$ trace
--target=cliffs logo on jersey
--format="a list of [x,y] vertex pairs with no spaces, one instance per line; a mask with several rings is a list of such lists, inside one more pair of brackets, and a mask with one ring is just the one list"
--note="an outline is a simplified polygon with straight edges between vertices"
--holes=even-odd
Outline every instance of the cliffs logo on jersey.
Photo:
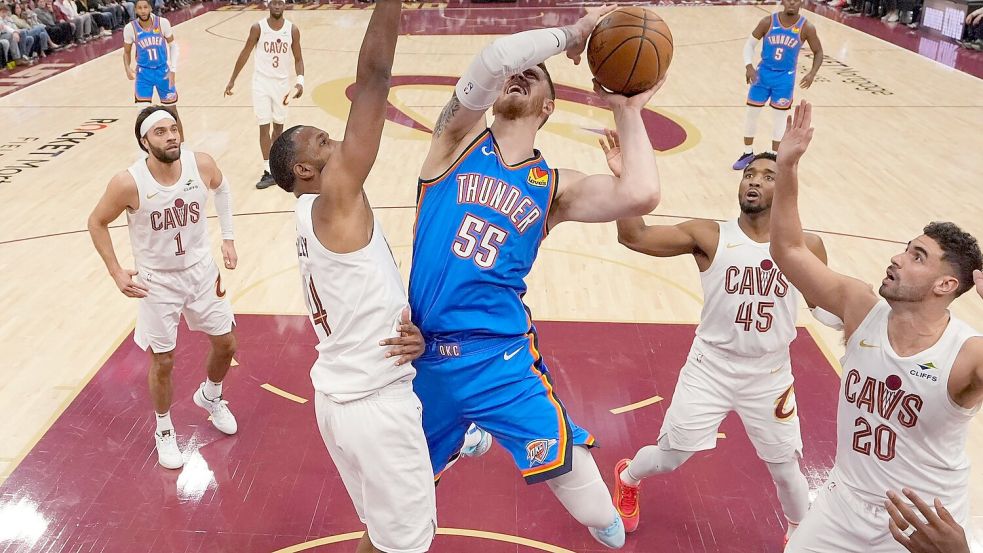
[[528,442],[526,446],[527,456],[530,466],[542,465],[546,460],[548,458],[550,449],[557,443],[557,439],[539,439]]
[[534,167],[528,172],[527,183],[531,185],[531,186],[544,187],[548,185],[549,179],[549,173],[538,167]]
[[264,41],[263,48],[264,52],[272,54],[285,54],[289,51],[289,47],[288,43],[279,38],[274,41]]
[[850,369],[844,380],[843,392],[847,402],[854,405],[860,410],[864,410],[871,414],[876,414],[886,421],[896,418],[898,423],[907,428],[914,428],[918,421],[920,411],[924,403],[922,398],[918,395],[905,392],[901,387],[903,381],[896,375],[889,375],[884,381],[868,376],[864,379],[857,369]]
[[747,266],[743,267],[731,266],[727,268],[725,277],[724,290],[730,294],[786,297],[789,290],[789,282],[781,271],[769,259],[765,259],[757,266]]
[[191,202],[186,204],[183,199],[179,198],[174,201],[174,206],[163,209],[163,211],[155,211],[151,213],[151,226],[154,231],[166,230],[197,223],[200,219],[201,215],[201,209],[198,202]]
[[937,373],[931,372],[938,370],[932,362],[922,364],[918,364],[918,369],[913,369],[909,370],[909,374],[914,377],[924,379],[933,382],[938,382],[939,380]]
[[491,208],[505,216],[510,220],[520,234],[524,233],[530,226],[541,218],[543,214],[532,198],[523,195],[520,189],[502,180],[475,173],[464,173],[457,176],[458,189],[457,200],[458,204],[476,204]]

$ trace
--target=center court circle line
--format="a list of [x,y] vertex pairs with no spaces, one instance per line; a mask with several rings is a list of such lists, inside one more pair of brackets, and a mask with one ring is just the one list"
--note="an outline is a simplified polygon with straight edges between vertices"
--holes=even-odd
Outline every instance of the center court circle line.
[[[524,546],[549,553],[574,553],[573,551],[554,545],[521,537],[494,532],[455,528],[439,528],[436,533],[442,535],[470,537],[505,543],[510,543]],[[271,553],[295,553],[308,550],[319,546],[359,539],[363,536],[364,531],[358,531],[321,538],[298,544],[274,551]]]

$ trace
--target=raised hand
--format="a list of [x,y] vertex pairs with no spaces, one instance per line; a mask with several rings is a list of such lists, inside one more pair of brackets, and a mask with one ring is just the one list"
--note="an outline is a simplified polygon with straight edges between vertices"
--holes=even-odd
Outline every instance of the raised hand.
[[573,36],[568,35],[566,53],[567,57],[574,61],[574,65],[579,65],[581,59],[581,55],[586,47],[587,42],[590,35],[600,19],[607,14],[617,9],[618,5],[605,5],[600,7],[586,8],[586,14],[572,26],[564,28],[571,30]]
[[787,118],[787,122],[785,134],[781,140],[777,154],[777,160],[779,164],[795,165],[807,149],[811,141],[814,130],[811,126],[812,105],[804,99],[795,109],[793,116]]

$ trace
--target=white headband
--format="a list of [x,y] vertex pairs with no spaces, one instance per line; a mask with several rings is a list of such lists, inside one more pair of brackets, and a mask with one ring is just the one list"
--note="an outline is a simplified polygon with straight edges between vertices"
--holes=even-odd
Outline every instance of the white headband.
[[141,136],[144,136],[159,122],[166,119],[176,120],[170,112],[165,109],[161,109],[154,112],[144,120],[140,128],[140,132]]

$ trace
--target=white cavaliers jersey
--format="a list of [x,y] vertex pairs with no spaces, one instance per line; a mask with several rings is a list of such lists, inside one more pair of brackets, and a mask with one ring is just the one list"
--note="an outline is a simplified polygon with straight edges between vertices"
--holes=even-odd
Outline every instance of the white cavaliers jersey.
[[147,158],[142,158],[128,168],[136,183],[139,200],[138,210],[127,209],[128,228],[136,265],[143,268],[160,271],[182,270],[194,265],[210,254],[210,247],[205,212],[208,194],[208,189],[200,176],[194,152],[182,148],[180,160],[182,173],[177,182],[169,187],[158,183],[147,166]]
[[343,254],[331,252],[320,243],[313,230],[312,210],[317,194],[305,194],[298,199],[296,207],[297,246],[303,290],[310,313],[310,319],[318,339],[318,358],[310,371],[314,388],[339,402],[349,401],[365,397],[397,381],[410,381],[415,375],[415,370],[410,363],[395,367],[396,358],[384,357],[389,348],[378,345],[381,340],[397,336],[400,314],[408,305],[405,288],[380,224],[375,219],[371,240],[363,249]]
[[869,503],[881,505],[888,489],[900,493],[902,487],[909,487],[929,503],[938,496],[959,522],[968,518],[968,501],[970,464],[966,451],[969,423],[976,410],[963,409],[951,400],[947,388],[952,365],[966,340],[980,334],[964,322],[952,317],[937,343],[925,350],[909,357],[902,357],[895,353],[888,339],[888,321],[892,307],[884,300],[877,303],[850,338],[841,362],[843,370],[837,417],[837,450],[835,468],[837,481],[846,485]]
[[254,80],[263,79],[268,80],[281,81],[289,79],[294,65],[292,51],[292,23],[284,18],[282,28],[274,31],[269,25],[266,17],[259,22],[260,30],[260,37],[255,49],[254,72]]
[[700,274],[704,296],[704,304],[696,333],[697,339],[723,351],[730,355],[748,359],[748,364],[769,371],[787,363],[789,345],[796,335],[795,325],[798,303],[798,292],[790,283],[771,258],[768,243],[758,243],[749,238],[740,228],[737,219],[720,224],[719,241],[711,266]]

